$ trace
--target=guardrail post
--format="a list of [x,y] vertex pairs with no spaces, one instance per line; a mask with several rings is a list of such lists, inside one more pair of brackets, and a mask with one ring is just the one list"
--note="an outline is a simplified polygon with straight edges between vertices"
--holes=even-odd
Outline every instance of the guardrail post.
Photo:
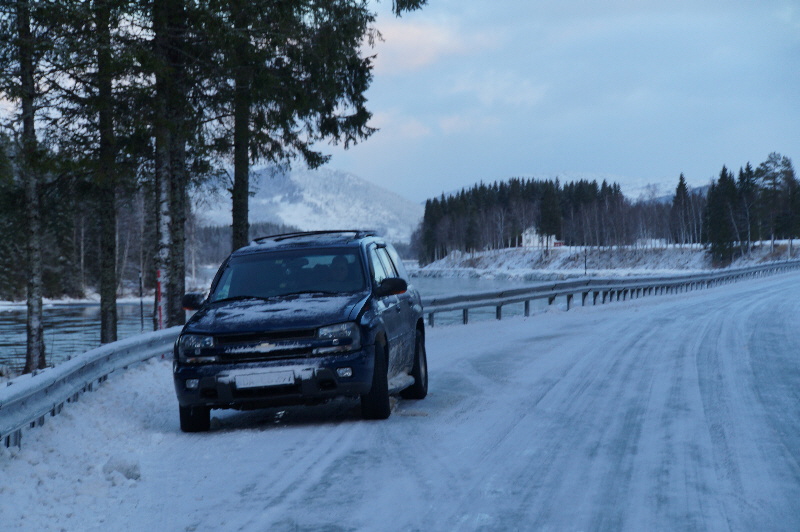
[[9,448],[13,446],[19,448],[21,447],[22,433],[21,428],[9,434],[4,438],[6,448]]
[[566,308],[567,312],[571,307],[571,303],[573,298],[573,294],[567,294],[566,297]]
[[496,308],[496,318],[497,320],[501,320],[502,318],[502,305],[497,305]]
[[468,324],[469,314],[469,309],[465,308],[462,311],[462,321],[464,325]]
[[549,296],[548,299],[548,305],[552,305],[555,302],[556,296]]
[[524,303],[524,315],[525,317],[529,317],[530,315],[530,300],[526,300]]
[[434,313],[432,312],[431,311],[428,315],[428,323],[430,327],[434,327],[435,323],[434,317]]

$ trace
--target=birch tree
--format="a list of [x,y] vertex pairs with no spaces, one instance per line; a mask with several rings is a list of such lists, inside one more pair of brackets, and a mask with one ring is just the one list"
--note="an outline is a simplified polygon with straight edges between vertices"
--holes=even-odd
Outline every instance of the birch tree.
[[41,168],[38,164],[40,151],[36,128],[37,107],[41,104],[41,94],[37,86],[41,58],[45,51],[43,47],[46,43],[36,23],[36,3],[27,0],[5,1],[0,4],[0,45],[3,65],[0,75],[3,95],[16,105],[17,112],[12,125],[17,137],[15,172],[23,186],[27,228],[26,234],[27,306],[26,329],[27,336],[25,373],[46,367],[43,325],[42,288],[41,203],[40,194]]

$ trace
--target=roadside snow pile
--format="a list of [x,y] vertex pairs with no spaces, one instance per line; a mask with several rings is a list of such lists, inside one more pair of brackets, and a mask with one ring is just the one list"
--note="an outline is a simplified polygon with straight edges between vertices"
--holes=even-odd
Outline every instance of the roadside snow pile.
[[[453,251],[446,257],[413,271],[415,276],[430,277],[485,278],[532,280],[556,280],[582,276],[605,277],[618,277],[652,275],[667,275],[700,273],[715,269],[712,264],[707,250],[699,246],[654,248],[646,247],[617,247],[601,249],[563,246],[547,250],[539,248],[511,248],[471,253]],[[737,268],[778,260],[786,260],[789,256],[787,242],[780,242],[771,252],[771,246],[767,243],[754,248],[750,254],[735,261],[730,267]],[[793,246],[792,257],[796,258],[800,252]]]

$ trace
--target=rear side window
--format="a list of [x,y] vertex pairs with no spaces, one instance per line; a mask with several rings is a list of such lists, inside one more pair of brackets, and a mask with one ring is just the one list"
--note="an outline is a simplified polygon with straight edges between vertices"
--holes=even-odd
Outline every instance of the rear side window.
[[372,247],[369,252],[370,262],[372,269],[373,279],[377,285],[386,278],[393,276],[388,273],[378,254],[379,249]]
[[393,246],[387,244],[386,248],[385,248],[394,265],[399,277],[403,278],[404,280],[408,281],[409,277],[401,258]]
[[377,248],[376,252],[383,265],[388,277],[398,277],[398,274],[385,248]]

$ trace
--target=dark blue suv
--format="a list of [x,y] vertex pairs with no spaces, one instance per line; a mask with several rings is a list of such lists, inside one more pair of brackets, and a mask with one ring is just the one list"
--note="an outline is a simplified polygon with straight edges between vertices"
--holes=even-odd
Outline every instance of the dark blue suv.
[[198,311],[189,319],[175,345],[173,371],[182,431],[192,432],[209,430],[211,408],[247,409],[296,404],[313,404],[341,396],[360,397],[363,418],[384,419],[390,415],[390,394],[399,392],[402,398],[421,399],[427,395],[428,379],[424,335],[423,310],[419,293],[413,287],[395,248],[370,231],[320,231],[284,234],[260,238],[231,254],[223,263],[213,281],[207,299],[201,294],[186,294],[184,308]]

